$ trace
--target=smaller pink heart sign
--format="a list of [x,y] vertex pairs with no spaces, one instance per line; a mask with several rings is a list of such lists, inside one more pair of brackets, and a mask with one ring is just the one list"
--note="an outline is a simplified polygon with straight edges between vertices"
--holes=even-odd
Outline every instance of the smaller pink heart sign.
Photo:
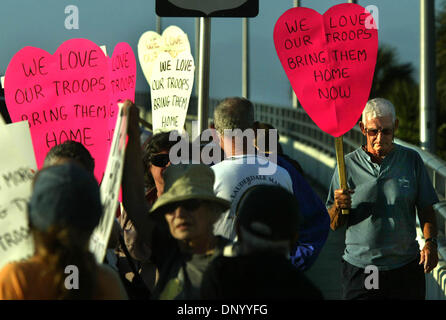
[[378,32],[372,16],[366,9],[356,4],[344,3],[332,7],[323,15],[309,8],[298,7],[287,10],[276,22],[274,30],[274,40],[276,51],[287,76],[298,99],[307,113],[320,129],[334,137],[338,137],[351,130],[358,120],[369,97],[376,62],[378,46]]
[[39,48],[26,47],[16,53],[11,60],[5,75],[5,97],[7,108],[13,122],[28,120],[30,128],[37,165],[41,169],[47,153],[51,148],[67,140],[75,140],[82,143],[90,152],[95,160],[95,176],[100,182],[105,170],[117,115],[117,101],[126,98],[134,99],[134,83],[136,79],[136,62],[133,52],[124,46],[118,45],[112,57],[108,59],[98,45],[86,39],[71,39],[61,44],[53,55]]
[[[118,112],[117,104],[128,99],[134,102],[135,100],[136,78],[136,58],[130,45],[125,42],[120,42],[114,48],[112,57],[109,60],[110,77],[111,93],[112,97],[111,104],[115,109]],[[116,118],[112,118],[110,121],[110,128],[114,130],[116,122]]]

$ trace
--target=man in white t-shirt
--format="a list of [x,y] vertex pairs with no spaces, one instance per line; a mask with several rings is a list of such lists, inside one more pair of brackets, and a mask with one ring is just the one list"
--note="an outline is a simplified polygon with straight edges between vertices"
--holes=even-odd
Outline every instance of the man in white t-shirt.
[[[286,170],[276,164],[276,159],[269,159],[255,154],[254,140],[255,134],[253,129],[254,121],[254,107],[248,99],[235,97],[223,100],[216,108],[214,112],[214,124],[220,144],[225,154],[225,159],[212,167],[215,174],[214,190],[217,196],[230,201],[232,206],[228,211],[224,212],[214,226],[214,233],[225,237],[234,241],[236,235],[235,231],[236,209],[241,197],[251,186],[262,184],[275,184],[283,187],[293,193],[291,178]],[[277,155],[273,152],[271,157]]]

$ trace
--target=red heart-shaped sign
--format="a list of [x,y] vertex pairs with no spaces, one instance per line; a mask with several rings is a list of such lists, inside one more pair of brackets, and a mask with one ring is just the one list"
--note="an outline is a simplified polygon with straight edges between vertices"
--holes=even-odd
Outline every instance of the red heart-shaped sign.
[[323,15],[309,8],[298,7],[287,10],[277,21],[274,30],[274,40],[277,53],[293,89],[299,101],[307,113],[321,130],[335,137],[339,137],[351,129],[357,122],[369,97],[376,62],[378,46],[378,35],[375,23],[371,14],[358,4],[343,3],[332,7]]
[[63,43],[53,55],[39,48],[25,47],[14,55],[6,71],[5,78],[5,98],[8,110],[13,122],[28,120],[37,164],[40,169],[50,148],[67,140],[75,140],[82,143],[90,152],[95,160],[95,176],[100,181],[106,166],[113,130],[116,123],[118,109],[116,102],[126,96],[134,99],[134,82],[136,78],[136,62],[133,52],[120,59],[119,67],[134,65],[134,69],[126,68],[126,72],[113,69],[115,58],[128,52],[128,48],[115,50],[112,58],[107,58],[98,45],[86,39],[72,39]]

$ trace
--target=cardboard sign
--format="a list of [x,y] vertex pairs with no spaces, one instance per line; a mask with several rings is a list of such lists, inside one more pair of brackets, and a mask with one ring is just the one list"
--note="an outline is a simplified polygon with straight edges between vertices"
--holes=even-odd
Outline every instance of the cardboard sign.
[[27,122],[20,122],[0,127],[0,145],[3,151],[0,155],[0,269],[8,262],[16,261],[26,259],[34,254],[34,244],[31,235],[29,231],[27,213],[27,204],[31,195],[31,185],[34,175],[37,170],[30,133]]
[[150,83],[151,91],[153,132],[168,131],[175,130],[182,132],[186,117],[193,85],[195,68],[193,56],[188,52],[182,52],[176,58],[172,58],[170,54],[163,52],[157,58]]
[[185,33],[179,28],[175,26],[170,26],[164,30],[162,36],[157,33],[152,31],[148,31],[141,35],[138,44],[138,55],[140,64],[144,74],[149,84],[151,83],[152,71],[158,56],[162,52],[168,52],[174,59],[180,52],[190,52],[190,44],[186,33]]
[[126,98],[134,99],[134,83],[136,79],[136,61],[128,46],[119,43],[111,59],[107,58],[100,47],[86,39],[72,39],[63,43],[53,55],[39,48],[25,47],[14,55],[6,71],[5,78],[5,97],[8,110],[13,122],[28,120],[38,167],[40,168],[49,149],[67,140],[75,140],[82,143],[90,152],[95,160],[95,175],[99,182],[102,178],[113,134],[113,130],[117,115],[116,101]]
[[371,14],[358,4],[345,3],[331,7],[323,16],[309,8],[298,7],[287,10],[277,21],[274,30],[274,40],[277,53],[287,76],[296,95],[305,110],[320,129],[335,137],[339,137],[351,129],[357,122],[369,97],[376,62],[378,45],[378,35],[375,23]]
[[112,143],[105,173],[100,188],[101,200],[103,207],[103,214],[98,225],[94,230],[90,239],[90,250],[95,256],[98,263],[102,263],[105,255],[117,208],[119,203],[118,198],[121,184],[124,162],[128,121],[128,115],[124,114],[124,110],[120,107],[119,112],[119,116],[117,120]]

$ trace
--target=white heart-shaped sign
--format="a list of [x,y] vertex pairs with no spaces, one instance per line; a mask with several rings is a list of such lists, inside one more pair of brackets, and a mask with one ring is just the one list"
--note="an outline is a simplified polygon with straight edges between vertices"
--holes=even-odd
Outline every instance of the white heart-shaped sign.
[[174,26],[170,26],[164,30],[162,36],[153,31],[146,31],[140,38],[138,44],[138,56],[142,70],[149,84],[151,83],[153,66],[158,56],[161,52],[167,52],[171,57],[175,58],[182,52],[186,52],[190,53],[190,46],[187,34],[182,31],[179,27]]

